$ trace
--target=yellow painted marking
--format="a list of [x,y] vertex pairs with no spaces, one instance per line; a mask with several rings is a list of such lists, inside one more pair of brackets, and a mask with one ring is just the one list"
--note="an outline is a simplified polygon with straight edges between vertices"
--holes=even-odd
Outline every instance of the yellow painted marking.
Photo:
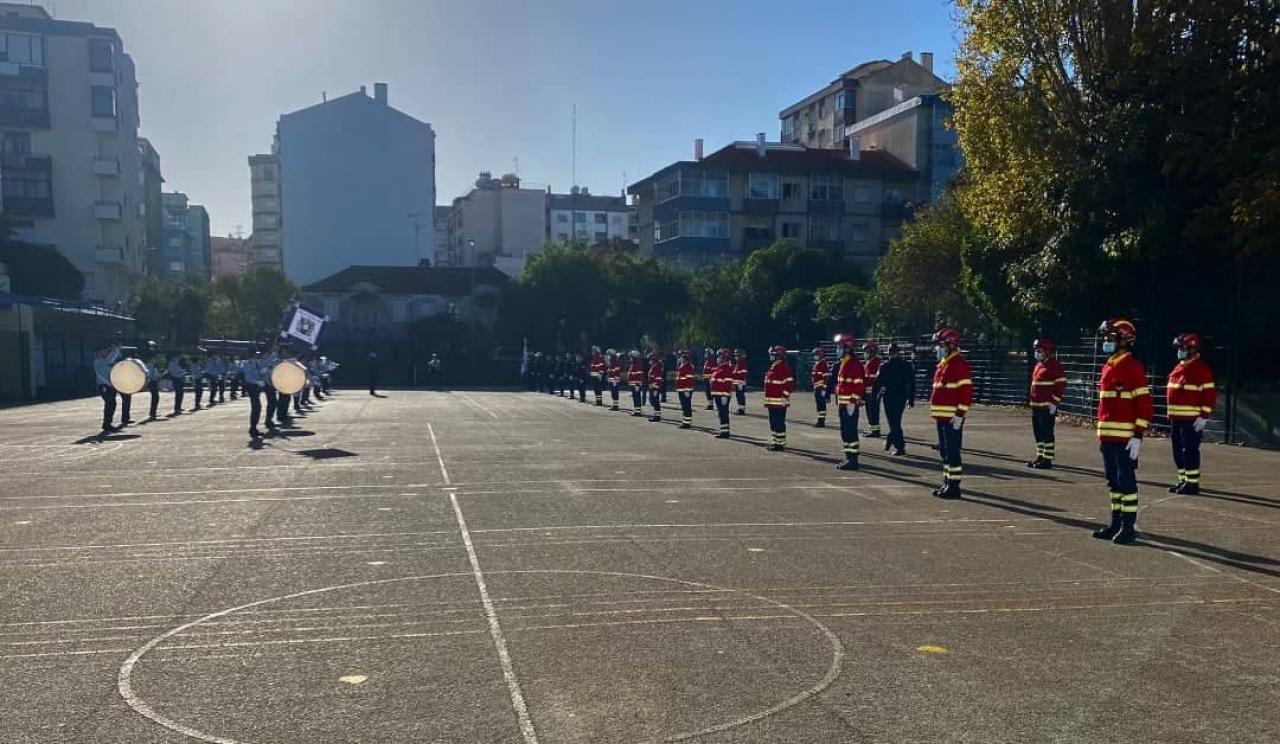
[[750,552],[764,552],[764,549],[755,547],[750,547],[746,549]]
[[933,645],[923,645],[916,648],[918,652],[933,654],[947,654],[950,652],[944,647]]
[[679,503],[679,500],[675,499],[670,499],[665,501],[665,503],[672,504]]
[[340,682],[352,685],[360,685],[368,679],[366,675],[350,675],[338,678]]
[[25,525],[29,525],[32,524],[32,520],[24,520],[22,521],[18,521],[13,524],[21,526]]
[[366,565],[375,566],[379,566],[386,565],[386,561],[369,561]]

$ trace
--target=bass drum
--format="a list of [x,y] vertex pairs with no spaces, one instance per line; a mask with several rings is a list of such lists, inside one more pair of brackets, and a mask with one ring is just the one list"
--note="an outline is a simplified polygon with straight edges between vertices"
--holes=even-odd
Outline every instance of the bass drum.
[[297,394],[306,384],[308,375],[305,367],[300,362],[290,359],[276,364],[271,373],[271,384],[278,392],[287,395]]
[[147,370],[145,365],[137,359],[127,358],[115,363],[110,370],[110,382],[112,387],[121,394],[132,395],[142,391],[147,385]]

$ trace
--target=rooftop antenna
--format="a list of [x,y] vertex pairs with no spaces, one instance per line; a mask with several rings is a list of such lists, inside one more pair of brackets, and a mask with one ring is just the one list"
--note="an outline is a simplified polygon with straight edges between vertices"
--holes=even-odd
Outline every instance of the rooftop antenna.
[[572,131],[571,166],[571,185],[577,186],[576,175],[576,102],[572,107],[571,127]]

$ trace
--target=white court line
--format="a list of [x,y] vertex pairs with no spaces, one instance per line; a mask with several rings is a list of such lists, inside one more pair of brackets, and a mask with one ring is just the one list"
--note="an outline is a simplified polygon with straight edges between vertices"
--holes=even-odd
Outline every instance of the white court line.
[[461,393],[457,393],[461,398],[479,408],[493,418],[498,419],[498,415],[480,403],[469,396]]
[[248,493],[313,490],[317,491],[367,489],[387,489],[397,487],[390,484],[379,484],[377,485],[324,485],[302,486],[283,486],[248,488],[190,490],[151,492],[122,492],[36,496],[18,496],[0,497],[0,501],[15,501],[61,499],[80,499],[157,496],[202,495],[237,493]]
[[451,531],[435,531],[379,533],[349,533],[330,535],[300,536],[288,536],[265,538],[232,538],[228,539],[119,544],[99,544],[0,549],[0,553],[115,549],[157,547],[180,547],[253,543],[264,542],[282,542],[391,537],[407,537],[425,535],[435,535],[452,534]]
[[132,507],[148,507],[186,505],[264,502],[309,501],[334,500],[338,501],[347,500],[411,498],[389,493],[387,494],[368,494],[364,495],[354,494],[335,496],[301,496],[194,500],[108,503],[23,506],[10,506],[0,507],[0,512],[40,510],[85,509],[98,509]]
[[[508,687],[512,704],[524,741],[528,744],[537,744],[538,738],[528,711],[521,688],[508,652],[506,641],[501,629],[494,604],[490,595],[462,512],[455,493],[449,493],[450,502],[456,517],[473,575],[481,600],[483,608],[505,681]],[[444,481],[447,485],[450,480],[433,427],[428,422],[428,430],[441,470]]]

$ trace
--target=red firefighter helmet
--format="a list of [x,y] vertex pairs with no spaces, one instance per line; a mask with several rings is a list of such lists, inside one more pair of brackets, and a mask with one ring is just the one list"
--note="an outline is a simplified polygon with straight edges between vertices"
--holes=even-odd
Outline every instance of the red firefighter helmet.
[[863,345],[863,351],[868,354],[879,354],[879,347],[877,342],[873,340],[868,340]]
[[840,333],[835,336],[834,340],[838,347],[843,351],[851,351],[855,348],[856,340],[851,334]]
[[1033,349],[1038,349],[1050,354],[1054,353],[1055,349],[1055,345],[1050,339],[1044,338],[1036,338],[1033,344]]
[[690,360],[692,357],[692,351],[688,349],[683,349],[678,352],[680,358],[684,360]]
[[1111,318],[1103,322],[1100,326],[1098,330],[1099,335],[1104,336],[1115,335],[1119,341],[1131,346],[1136,341],[1136,328],[1132,322],[1123,318]]
[[817,346],[813,348],[811,354],[816,358],[825,358],[825,350],[821,346]]
[[1192,333],[1184,333],[1177,336],[1172,344],[1176,347],[1182,347],[1195,352],[1199,352],[1202,347],[1202,341],[1198,334]]
[[769,348],[770,355],[777,359],[785,359],[787,354],[787,350],[785,346],[781,345],[776,345]]
[[937,343],[955,346],[961,345],[961,338],[960,334],[956,329],[949,327],[943,327],[936,332],[933,336],[933,341]]
[[727,361],[731,360],[733,356],[733,352],[730,348],[726,347],[721,347],[717,353],[717,357],[723,361]]

